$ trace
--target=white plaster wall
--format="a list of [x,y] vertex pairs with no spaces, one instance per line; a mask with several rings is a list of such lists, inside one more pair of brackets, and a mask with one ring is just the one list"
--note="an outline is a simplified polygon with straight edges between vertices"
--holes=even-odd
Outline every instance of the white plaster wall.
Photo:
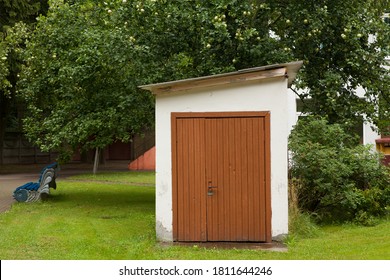
[[290,89],[289,88],[287,92],[288,98],[288,121],[289,133],[293,129],[296,124],[298,120],[298,116],[296,108],[296,101],[297,97],[294,91]]
[[[380,137],[380,135],[372,129],[373,125],[372,123],[364,123],[363,126],[363,144],[368,145],[373,145],[373,150],[376,150],[375,145],[375,139],[381,138]],[[361,97],[359,98],[364,98],[365,92],[363,88],[361,87],[359,87],[356,92],[357,96]]]
[[194,90],[173,94],[163,94],[156,96],[156,224],[157,236],[160,241],[172,241],[172,176],[171,153],[171,112],[215,112],[238,111],[271,111],[271,196],[272,218],[272,236],[276,237],[288,233],[288,201],[287,188],[288,184],[287,143],[290,124],[287,117],[292,114],[288,96],[287,79],[280,78],[265,82],[257,82],[243,83],[227,86],[212,87],[201,90]]
[[380,136],[374,129],[373,131],[373,124],[369,123],[364,123],[363,126],[363,144],[368,145],[372,145],[372,149],[375,150],[377,149],[375,148],[376,144],[375,140],[381,137]]

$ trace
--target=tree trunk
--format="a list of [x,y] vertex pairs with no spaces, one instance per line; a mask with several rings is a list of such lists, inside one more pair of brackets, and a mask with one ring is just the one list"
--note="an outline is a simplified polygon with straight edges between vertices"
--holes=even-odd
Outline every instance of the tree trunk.
[[96,175],[99,163],[99,148],[96,148],[95,153],[94,163],[93,170],[93,174]]

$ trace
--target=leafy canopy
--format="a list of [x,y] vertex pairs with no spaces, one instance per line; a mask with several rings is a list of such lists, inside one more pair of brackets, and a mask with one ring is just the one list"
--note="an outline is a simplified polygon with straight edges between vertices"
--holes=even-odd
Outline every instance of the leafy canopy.
[[[384,128],[389,121],[389,73],[384,67],[386,57],[389,53],[389,27],[380,17],[389,6],[388,1],[336,0],[311,1],[307,0],[247,0],[243,1],[229,0],[202,1],[198,0],[144,0],[70,1],[52,0],[48,17],[40,17],[37,29],[29,41],[26,56],[26,64],[20,84],[22,97],[28,102],[30,114],[26,120],[25,132],[43,148],[50,149],[67,145],[71,151],[78,145],[84,148],[103,147],[115,140],[129,140],[129,134],[153,122],[153,102],[149,94],[138,92],[137,85],[226,72],[255,66],[299,60],[305,61],[296,86],[305,90],[302,99],[311,98],[312,102],[307,103],[307,110],[326,117],[331,122],[353,122],[360,118],[365,118]],[[358,88],[365,89],[365,99],[361,99],[355,94]]]
[[143,48],[133,44],[129,35],[114,27],[110,21],[108,11],[91,3],[71,5],[60,3],[51,7],[48,17],[39,17],[37,29],[28,45],[26,56],[27,63],[20,81],[23,96],[27,102],[30,115],[25,120],[25,128],[28,135],[44,150],[64,148],[63,152],[70,154],[76,149],[103,148],[116,140],[129,141],[131,133],[138,132],[153,120],[151,96],[137,90],[137,61],[132,58],[143,52]]
[[25,45],[25,41],[28,37],[31,29],[33,29],[36,16],[41,13],[45,13],[47,9],[46,0],[0,0],[0,165],[3,161],[3,150],[5,131],[11,129],[20,129],[20,124],[19,120],[21,104],[16,97],[16,86],[19,76],[21,65],[23,60],[22,55]]
[[[304,61],[304,68],[300,76],[300,83],[296,86],[307,91],[301,95],[302,99],[310,97],[312,102],[306,102],[306,110],[325,117],[332,123],[357,120],[359,116],[372,121],[382,129],[389,125],[390,92],[389,88],[390,80],[389,70],[383,66],[389,65],[385,58],[390,56],[390,25],[385,23],[382,18],[384,12],[390,9],[389,1],[364,0],[342,1],[333,0],[319,1],[311,1],[293,0],[281,10],[281,15],[276,32],[291,49],[293,56]],[[359,98],[355,92],[360,89],[364,90],[364,98]],[[285,1],[276,1],[276,6]]]
[[[28,30],[26,24],[31,24],[34,22],[37,15],[44,12],[46,8],[45,1],[35,0],[0,0],[0,97],[4,104],[7,98],[12,98],[17,79],[17,74],[19,70],[20,60],[20,54],[24,45],[24,40],[26,39]],[[0,106],[0,112],[5,111],[5,107]]]

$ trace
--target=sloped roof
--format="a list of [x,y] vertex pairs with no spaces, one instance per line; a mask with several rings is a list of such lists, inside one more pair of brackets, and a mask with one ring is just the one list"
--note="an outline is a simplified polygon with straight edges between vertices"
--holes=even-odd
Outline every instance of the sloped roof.
[[276,64],[264,66],[245,69],[233,72],[201,77],[159,83],[139,86],[141,88],[150,91],[156,95],[164,93],[174,92],[196,88],[207,87],[226,84],[236,83],[266,79],[276,78],[285,76],[288,80],[288,86],[290,87],[303,63],[302,61],[297,61],[283,64]]

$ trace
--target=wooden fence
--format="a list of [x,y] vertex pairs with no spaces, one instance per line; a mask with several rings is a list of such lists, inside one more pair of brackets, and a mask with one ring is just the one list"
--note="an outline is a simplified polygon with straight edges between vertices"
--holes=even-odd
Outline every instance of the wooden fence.
[[0,146],[1,151],[0,156],[0,164],[26,164],[45,163],[49,163],[55,160],[58,154],[55,152],[42,152],[39,148],[35,146],[26,139],[22,133],[18,132],[6,132],[4,138],[2,147]]

